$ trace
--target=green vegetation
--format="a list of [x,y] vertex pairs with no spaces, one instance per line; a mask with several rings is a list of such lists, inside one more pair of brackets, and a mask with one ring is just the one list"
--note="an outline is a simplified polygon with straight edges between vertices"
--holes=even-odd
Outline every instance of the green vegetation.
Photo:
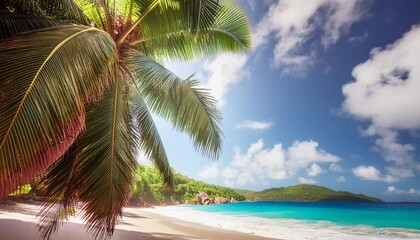
[[335,191],[325,187],[318,186],[312,185],[302,184],[293,186],[277,188],[272,188],[268,189],[258,192],[247,190],[234,190],[243,195],[250,200],[277,201],[285,201],[308,202],[321,202],[325,201],[334,202],[384,202],[380,199],[366,196],[362,194],[356,194],[344,191]]
[[23,185],[18,187],[18,189],[14,192],[9,194],[9,196],[14,196],[25,195],[29,194],[32,188],[30,184],[25,184]]
[[137,204],[141,198],[144,201],[151,204],[158,204],[162,203],[171,204],[177,201],[183,204],[186,200],[191,202],[195,200],[195,196],[200,192],[205,192],[212,198],[218,197],[233,198],[239,201],[245,200],[244,196],[229,188],[197,181],[174,171],[174,183],[175,187],[173,192],[169,191],[165,186],[159,173],[154,167],[139,166],[136,174],[132,199],[132,204]]

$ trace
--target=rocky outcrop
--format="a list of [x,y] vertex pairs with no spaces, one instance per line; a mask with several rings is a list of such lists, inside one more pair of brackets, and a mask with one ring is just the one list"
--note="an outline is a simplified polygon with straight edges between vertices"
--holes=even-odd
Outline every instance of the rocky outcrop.
[[230,202],[229,199],[222,197],[217,197],[214,199],[214,203],[217,204],[225,204]]
[[210,198],[207,193],[203,192],[200,192],[200,193],[196,195],[196,198],[197,204],[204,205],[209,205],[213,203],[213,199]]
[[229,199],[224,197],[216,197],[213,199],[209,197],[207,193],[203,192],[199,192],[195,197],[196,201],[194,202],[190,202],[186,201],[185,203],[204,205],[217,204],[236,203],[238,201],[233,198]]

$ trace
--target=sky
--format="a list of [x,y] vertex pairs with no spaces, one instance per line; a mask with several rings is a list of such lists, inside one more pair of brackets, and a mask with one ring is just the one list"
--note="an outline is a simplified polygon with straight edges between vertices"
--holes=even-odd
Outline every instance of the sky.
[[414,0],[395,1],[391,0],[362,1],[354,0],[237,0],[248,15],[252,27],[253,51],[248,54],[222,54],[191,63],[168,63],[167,67],[184,79],[194,73],[203,86],[210,89],[223,116],[222,129],[224,134],[223,152],[218,159],[209,159],[196,152],[188,137],[175,131],[170,124],[160,119],[156,119],[171,165],[177,171],[192,178],[210,183],[241,189],[261,190],[273,187],[284,187],[303,183],[324,186],[336,190],[348,191],[378,197],[386,201],[420,201],[420,1]]

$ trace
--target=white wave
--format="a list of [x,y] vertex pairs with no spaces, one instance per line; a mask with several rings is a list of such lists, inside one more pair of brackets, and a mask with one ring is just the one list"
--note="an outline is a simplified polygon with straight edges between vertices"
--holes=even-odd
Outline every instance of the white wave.
[[168,207],[160,207],[146,210],[162,215],[179,219],[186,221],[198,223],[212,227],[236,231],[266,237],[291,240],[388,240],[395,240],[399,239],[410,240],[420,240],[420,231],[401,228],[376,228],[364,225],[352,226],[339,226],[327,221],[316,221],[308,222],[300,220],[286,219],[269,219],[245,215],[229,215],[225,214],[200,211],[180,206],[172,206]]

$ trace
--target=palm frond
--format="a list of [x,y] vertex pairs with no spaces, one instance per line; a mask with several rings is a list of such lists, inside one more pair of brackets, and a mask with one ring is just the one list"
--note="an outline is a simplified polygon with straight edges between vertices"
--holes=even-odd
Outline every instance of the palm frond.
[[60,221],[71,215],[71,209],[78,200],[83,211],[83,217],[87,225],[88,231],[98,238],[103,238],[112,235],[115,225],[122,216],[122,208],[128,204],[136,166],[134,155],[135,151],[133,125],[130,115],[129,96],[128,88],[120,78],[117,72],[114,72],[115,82],[110,91],[104,95],[101,100],[87,107],[86,131],[82,133],[75,144],[63,158],[49,169],[42,182],[46,187],[46,196],[48,200],[41,214],[42,220],[40,228],[44,238],[49,238],[52,233],[56,231]]
[[27,14],[35,16],[42,16],[52,18],[59,20],[73,22],[83,24],[88,24],[88,18],[84,15],[82,11],[78,6],[73,0],[1,0],[4,1],[3,6],[3,10],[7,10],[11,12],[23,14]]
[[196,148],[208,157],[217,158],[221,150],[222,138],[221,130],[219,126],[221,119],[220,113],[216,107],[216,100],[204,89],[197,88],[197,82],[188,79],[183,81],[173,73],[161,65],[135,50],[130,50],[127,54],[126,63],[132,74],[136,79],[138,85],[144,99],[150,109],[158,115],[170,121],[177,130],[187,133],[193,141]]
[[95,100],[106,87],[106,83],[102,83],[100,76],[109,68],[111,62],[115,61],[115,44],[108,34],[97,29],[77,26],[62,26],[48,28],[17,35],[0,43],[0,195],[3,196],[14,190],[16,186],[29,181],[43,172],[66,151],[85,126],[85,115],[84,106],[85,102]]
[[84,0],[74,0],[75,2],[80,8],[89,20],[90,22],[95,24],[95,27],[99,28],[105,31],[106,31],[104,21],[104,17],[105,19],[104,13],[97,2],[96,1]]
[[86,221],[89,232],[92,232],[96,237],[111,236],[114,230],[115,224],[122,215],[122,208],[128,204],[130,194],[135,172],[136,163],[134,157],[136,151],[132,140],[133,132],[132,120],[129,112],[130,108],[128,100],[129,94],[123,81],[116,72],[115,79],[115,83],[110,92],[104,95],[103,99],[96,103],[88,107],[86,131],[81,135],[79,143],[82,147],[79,155],[78,180],[80,184],[79,195],[80,200],[84,203],[83,208],[84,212],[83,217]]
[[67,220],[69,216],[73,215],[76,207],[78,198],[77,197],[77,163],[78,144],[76,140],[65,154],[49,168],[40,180],[39,185],[43,186],[44,196],[45,201],[41,210],[37,216],[41,218],[39,224],[41,235],[44,239],[50,239],[52,233],[56,232],[63,220]]
[[137,121],[137,126],[139,135],[139,139],[137,140],[139,147],[145,154],[149,159],[151,159],[163,178],[164,183],[166,184],[169,189],[173,188],[174,177],[166,154],[164,146],[149,110],[146,104],[141,96],[140,92],[136,88],[133,92],[132,97],[133,104],[132,105],[132,111]]
[[192,33],[200,30],[209,28],[214,22],[220,7],[218,0],[161,0],[153,10],[148,12],[146,16],[144,16],[145,9],[149,7],[155,0],[134,0],[134,9],[133,13],[135,17],[134,19],[142,17],[140,28],[147,35],[151,35],[148,33],[162,34],[179,30],[183,30]]
[[187,17],[188,29],[192,32],[197,32],[201,30],[210,28],[212,26],[220,8],[219,0],[180,0],[181,9]]
[[34,30],[51,27],[55,26],[64,25],[60,21],[43,17],[40,17],[22,14],[17,14],[8,12],[4,12],[0,11],[0,40],[3,39],[9,38],[16,34]]
[[[213,22],[207,24],[194,33],[191,32],[187,25],[174,27],[168,26],[166,29],[147,22],[143,23],[149,26],[142,28],[144,36],[137,40],[131,42],[133,45],[137,43],[140,50],[148,56],[160,62],[166,59],[188,61],[200,58],[204,56],[214,55],[221,52],[236,52],[243,53],[251,50],[251,28],[244,12],[239,6],[235,5],[233,1],[226,0],[220,2],[220,6],[214,19]],[[163,22],[159,26],[166,26]],[[164,17],[159,21],[165,21]],[[160,31],[154,30],[159,28]]]

